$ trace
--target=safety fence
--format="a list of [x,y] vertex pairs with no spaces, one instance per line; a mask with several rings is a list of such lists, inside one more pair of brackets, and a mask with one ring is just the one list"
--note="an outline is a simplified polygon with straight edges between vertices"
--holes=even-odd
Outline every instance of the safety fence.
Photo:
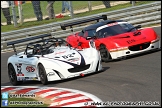
[[[22,23],[30,21],[36,21],[37,19],[35,13],[35,11],[37,15],[42,16],[43,17],[37,17],[40,18],[46,19],[48,17],[47,6],[48,2],[46,1],[40,1],[40,9],[39,10],[35,10],[34,7],[37,5],[33,6],[31,1],[18,1],[14,0],[16,1],[8,1],[10,5],[10,12],[9,12],[6,10],[4,10],[7,16],[5,17],[10,17],[11,15],[12,22],[14,25],[16,27],[18,23],[22,24]],[[62,7],[63,2],[61,1],[55,1],[52,6],[53,6],[53,8],[55,16],[57,16],[61,14],[64,16],[69,16],[67,17],[75,18],[75,15],[78,13],[84,12],[88,11],[89,13],[93,12],[90,10],[103,9],[101,8],[106,8],[107,4],[108,4],[112,7],[116,5],[130,3],[130,1],[105,1],[107,2],[99,1],[65,1],[66,5],[68,2],[69,6],[68,4],[69,7],[63,8]],[[1,9],[1,24],[6,25],[6,19],[3,14],[3,12]],[[71,12],[67,10],[69,9],[68,8],[72,10]],[[35,4],[39,4],[35,2],[39,2],[39,1],[34,2]],[[63,9],[65,9],[63,14]],[[43,14],[38,14],[41,12]],[[145,3],[144,1],[141,3]],[[133,4],[132,5],[133,7]]]
[[[51,33],[53,37],[58,37],[65,38],[69,35],[71,34],[71,29],[69,28],[65,30],[62,30],[60,26],[60,24],[65,24],[71,22],[77,22],[79,21],[96,17],[96,16],[107,15],[107,18],[111,20],[123,20],[128,22],[134,25],[135,26],[140,24],[140,25],[144,26],[152,24],[157,24],[161,23],[161,1],[157,1],[159,2],[155,2],[148,4],[136,6],[131,7],[113,11],[96,14],[89,16],[77,18],[72,19],[60,22],[56,22],[39,26],[29,28],[25,28],[20,30],[17,30],[9,32],[1,33],[1,52],[2,50],[5,51],[11,49],[11,46],[7,46],[6,43],[12,41],[19,39],[24,39],[28,37],[32,37],[33,36],[47,33]],[[73,29],[74,32],[77,32],[81,30],[88,25],[92,24],[95,22],[93,21],[91,22],[82,24],[74,26]],[[22,44],[14,45],[20,48],[18,49],[25,47],[23,46],[27,44],[25,43],[20,43]]]

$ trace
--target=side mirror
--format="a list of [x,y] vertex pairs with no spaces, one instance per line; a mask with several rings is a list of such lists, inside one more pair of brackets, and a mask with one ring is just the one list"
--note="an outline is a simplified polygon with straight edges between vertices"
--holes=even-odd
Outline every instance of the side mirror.
[[102,15],[102,19],[105,20],[107,20],[107,15]]
[[66,27],[62,24],[60,24],[62,30],[66,30]]
[[134,27],[138,29],[141,28],[141,25],[137,25],[137,26]]
[[87,35],[86,40],[95,39],[98,37],[96,36],[88,36]]

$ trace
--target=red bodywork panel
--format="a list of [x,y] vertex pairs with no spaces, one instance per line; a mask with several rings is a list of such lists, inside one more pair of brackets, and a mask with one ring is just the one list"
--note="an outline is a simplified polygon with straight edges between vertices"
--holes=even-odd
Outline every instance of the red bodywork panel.
[[[154,40],[158,37],[155,31],[151,28],[144,28],[146,29],[135,30],[137,31],[129,32],[113,36],[111,36],[103,38],[95,39],[95,44],[97,48],[98,49],[101,44],[107,45],[106,46],[108,50],[116,48],[127,47],[143,43],[148,42],[150,42]],[[85,37],[78,36],[78,33],[74,34],[76,35],[72,35],[68,36],[66,41],[73,47],[76,48],[88,48],[89,46],[89,40],[86,40]],[[138,35],[134,36],[134,33],[139,33],[137,32],[142,32]],[[81,42],[81,47],[78,47],[78,43]]]

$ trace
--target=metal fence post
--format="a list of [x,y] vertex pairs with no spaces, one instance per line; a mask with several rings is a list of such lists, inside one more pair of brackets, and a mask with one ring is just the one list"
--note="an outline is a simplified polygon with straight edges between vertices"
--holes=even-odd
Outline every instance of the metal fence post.
[[69,1],[69,4],[71,9],[70,14],[71,14],[71,18],[74,18],[73,8],[72,3],[72,1]]
[[92,8],[91,1],[88,1],[88,7],[89,11],[92,11]]
[[22,3],[21,5],[19,0],[18,2],[18,6],[19,16],[19,23],[22,24],[23,22],[22,7]]
[[13,21],[15,28],[17,25],[16,12],[14,1],[11,1],[12,11]]

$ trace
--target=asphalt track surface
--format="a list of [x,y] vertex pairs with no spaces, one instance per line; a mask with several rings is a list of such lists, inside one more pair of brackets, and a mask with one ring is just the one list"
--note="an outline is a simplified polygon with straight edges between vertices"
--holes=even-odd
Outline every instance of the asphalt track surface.
[[[47,86],[54,87],[59,87],[66,88],[75,89],[90,93],[96,96],[105,102],[110,101],[149,101],[153,102],[155,101],[160,102],[160,106],[161,104],[161,49],[160,51],[156,51],[148,53],[141,54],[137,56],[133,56],[121,61],[114,61],[107,63],[102,63],[103,66],[105,70],[102,72],[84,76],[85,77],[79,77],[61,81],[50,82]],[[6,67],[8,57],[14,54],[13,52],[10,52],[6,53],[1,53],[1,86],[11,86],[11,85],[8,78],[7,69],[7,65]],[[44,86],[40,83],[42,82],[34,81],[28,81],[30,82],[25,82],[24,81],[23,86]],[[161,26],[159,27],[155,27],[154,29],[161,38]]]

